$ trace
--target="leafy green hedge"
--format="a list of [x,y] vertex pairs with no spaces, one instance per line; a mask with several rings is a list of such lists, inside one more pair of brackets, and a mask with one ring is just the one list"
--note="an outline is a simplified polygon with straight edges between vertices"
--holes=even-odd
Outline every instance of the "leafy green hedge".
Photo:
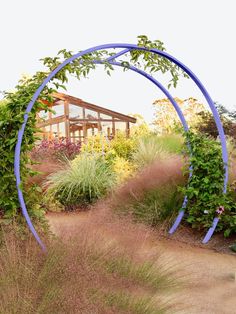
[[189,201],[187,209],[188,215],[187,220],[193,228],[202,229],[208,228],[211,226],[213,218],[216,216],[221,217],[217,227],[217,231],[224,231],[224,235],[227,236],[236,231],[236,204],[234,199],[235,191],[229,186],[227,194],[223,194],[224,172],[224,165],[221,152],[221,146],[219,142],[205,136],[188,132],[186,135],[186,143],[189,142],[191,146],[191,151],[188,149],[189,160],[193,167],[193,174],[187,186],[181,190],[187,195]]
[[[34,92],[38,88],[45,77],[45,73],[39,73],[31,79],[27,81],[20,81],[16,88],[15,92],[6,94],[6,103],[0,107],[0,154],[1,158],[0,169],[0,209],[3,217],[9,219],[17,216],[19,211],[19,206],[14,173],[14,153],[18,132],[23,122],[26,106],[30,101]],[[41,102],[37,101],[29,117],[29,121],[26,126],[22,144],[21,165],[21,177],[23,182],[26,182],[27,177],[34,174],[29,168],[31,161],[27,153],[34,147],[36,128],[36,111],[45,107]],[[35,204],[35,187],[28,187],[26,185],[22,186],[27,192],[26,202],[29,208],[30,214],[35,213],[36,216],[39,216],[39,208],[37,202]],[[41,95],[41,99],[50,101],[51,99],[50,95],[52,91],[50,88],[45,88]]]

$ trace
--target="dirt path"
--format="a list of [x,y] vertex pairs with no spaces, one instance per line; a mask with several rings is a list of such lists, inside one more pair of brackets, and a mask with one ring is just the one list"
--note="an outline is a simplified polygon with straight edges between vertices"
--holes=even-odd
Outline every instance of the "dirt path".
[[174,292],[173,297],[181,310],[174,312],[193,314],[205,313],[210,314],[236,314],[236,283],[235,279],[236,267],[236,256],[218,253],[210,249],[195,247],[191,247],[191,245],[177,241],[173,239],[164,239],[160,237],[149,228],[142,225],[137,225],[125,220],[121,220],[110,215],[107,210],[101,207],[89,212],[73,213],[51,213],[47,215],[52,231],[60,237],[68,237],[74,233],[85,228],[88,230],[99,232],[107,241],[115,241],[121,246],[128,250],[131,248],[139,258],[147,260],[156,254],[160,254],[160,257],[164,263],[173,263],[177,264],[180,270],[180,274],[186,276],[187,285],[179,292]]

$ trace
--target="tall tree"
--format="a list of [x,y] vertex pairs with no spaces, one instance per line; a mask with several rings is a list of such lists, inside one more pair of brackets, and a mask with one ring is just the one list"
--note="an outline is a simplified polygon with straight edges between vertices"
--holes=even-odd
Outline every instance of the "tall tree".
[[[172,104],[168,99],[164,98],[165,99],[159,99],[153,102],[155,112],[154,113],[154,119],[153,123],[158,133],[171,133],[177,128],[182,127],[178,116]],[[198,114],[201,112],[205,112],[206,110],[204,105],[200,103],[194,98],[190,97],[190,98],[183,100],[179,98],[175,98],[175,100],[181,109],[187,122],[189,126],[194,127],[196,126],[200,119]]]

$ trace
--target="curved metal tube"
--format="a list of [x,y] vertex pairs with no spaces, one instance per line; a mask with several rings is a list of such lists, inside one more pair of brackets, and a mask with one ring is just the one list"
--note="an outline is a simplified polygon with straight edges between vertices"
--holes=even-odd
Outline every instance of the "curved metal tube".
[[[204,96],[210,107],[214,117],[220,137],[222,149],[222,157],[225,165],[224,194],[227,190],[228,174],[228,156],[226,144],[225,136],[219,115],[214,105],[214,103],[207,91],[203,85],[197,77],[191,70],[178,60],[167,53],[163,51],[156,49],[149,49],[132,44],[124,44],[117,43],[113,44],[106,44],[93,47],[85,50],[74,55],[67,59],[63,62],[48,75],[41,85],[35,92],[33,96],[26,109],[26,112],[24,116],[24,121],[18,133],[18,138],[15,150],[14,171],[16,179],[16,185],[18,193],[19,202],[21,206],[23,214],[29,227],[35,238],[44,251],[45,247],[38,235],[34,227],[28,214],[24,199],[23,194],[20,187],[21,182],[20,171],[20,162],[21,146],[25,128],[26,124],[28,120],[28,115],[31,111],[32,107],[39,96],[41,92],[46,85],[62,68],[74,60],[86,54],[91,53],[98,50],[114,48],[134,49],[144,51],[148,51],[157,54],[166,58],[173,62],[182,69],[189,75],[199,88]],[[204,244],[208,241],[213,233],[217,224],[216,222],[209,230],[204,240]]]
[[[143,71],[131,65],[130,64],[129,69],[143,76],[149,80],[157,86],[166,96],[174,107],[179,117],[185,131],[187,132],[189,129],[188,125],[184,116],[181,109],[167,89],[159,82],[150,75]],[[169,231],[170,234],[174,233],[182,219],[184,215],[186,206],[187,206],[188,200],[187,196],[185,196],[184,199],[181,209],[173,225]],[[110,64],[118,66],[123,67],[121,63],[114,61],[109,61]],[[189,180],[192,176],[192,171],[193,169],[191,164],[190,167]],[[98,64],[102,64],[104,62],[100,61],[94,61],[94,63]],[[191,149],[190,144],[188,144],[188,145],[191,151]]]

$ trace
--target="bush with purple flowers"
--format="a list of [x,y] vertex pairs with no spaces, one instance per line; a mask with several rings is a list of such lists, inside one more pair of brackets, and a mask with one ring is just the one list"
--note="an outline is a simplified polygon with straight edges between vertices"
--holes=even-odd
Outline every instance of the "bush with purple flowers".
[[36,145],[32,152],[32,158],[38,160],[43,159],[51,157],[57,159],[63,160],[67,159],[71,160],[75,158],[80,152],[81,148],[81,142],[78,142],[74,143],[65,139],[59,139],[61,140],[54,139],[52,140],[43,140],[38,144],[40,145]]

